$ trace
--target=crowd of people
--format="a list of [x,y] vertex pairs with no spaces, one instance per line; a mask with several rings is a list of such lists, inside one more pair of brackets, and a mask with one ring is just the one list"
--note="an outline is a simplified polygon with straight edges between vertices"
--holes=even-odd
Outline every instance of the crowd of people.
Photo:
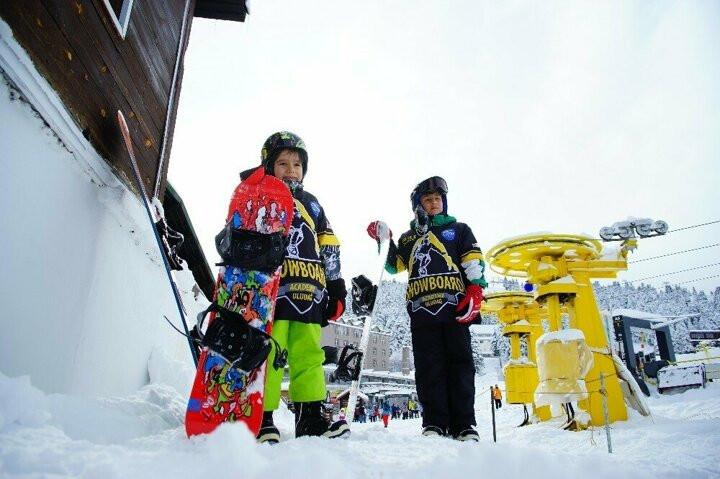
[[[422,406],[419,402],[409,399],[398,404],[387,401],[377,402],[367,407],[362,403],[358,404],[355,409],[353,417],[353,422],[363,423],[381,421],[386,422],[392,419],[411,419],[421,417],[422,413]],[[340,418],[345,418],[345,411],[341,408]]]

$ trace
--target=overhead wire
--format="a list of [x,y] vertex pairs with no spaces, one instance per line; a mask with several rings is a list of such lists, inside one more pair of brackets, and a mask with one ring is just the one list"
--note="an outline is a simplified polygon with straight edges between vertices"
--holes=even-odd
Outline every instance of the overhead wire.
[[668,231],[667,233],[671,233],[675,232],[694,228],[720,223],[720,220],[714,220],[716,221],[712,221],[695,225],[694,225],[678,228],[673,229]]
[[720,246],[720,242],[715,244],[713,244],[695,248],[675,252],[662,255],[655,256],[632,261],[628,261],[628,264],[642,262],[671,256],[704,249]]
[[691,280],[684,281],[676,283],[677,284],[682,284],[689,283],[711,279],[720,277],[720,275],[712,275],[714,276],[710,276],[702,278]]
[[[691,252],[720,246],[720,243],[713,244],[689,249],[641,259],[632,261],[628,261],[628,264],[643,262]],[[715,263],[694,268],[691,268],[674,272],[661,274],[653,276],[627,281],[630,283],[648,280],[671,275],[719,265],[720,263]],[[673,229],[668,231],[667,234],[671,233],[695,228],[707,226],[720,223],[720,219]],[[678,284],[682,284],[706,280],[718,277],[717,275],[675,283]]]
[[715,263],[706,265],[677,271],[657,275],[631,280],[626,281],[630,283],[648,280],[676,274],[710,267],[720,265],[720,263]]
[[[633,264],[667,257],[720,246],[720,243],[708,245],[656,256],[640,259],[626,262],[629,264]],[[627,281],[630,283],[647,280],[679,273],[720,265],[720,263],[714,263],[714,264],[668,273]],[[701,227],[707,226],[720,223],[720,219],[682,227],[669,230],[666,234]],[[711,276],[709,277],[686,281],[676,284],[681,284],[715,278],[716,276]],[[606,241],[601,238],[592,238],[593,240]],[[661,235],[653,235],[652,237],[663,236]]]

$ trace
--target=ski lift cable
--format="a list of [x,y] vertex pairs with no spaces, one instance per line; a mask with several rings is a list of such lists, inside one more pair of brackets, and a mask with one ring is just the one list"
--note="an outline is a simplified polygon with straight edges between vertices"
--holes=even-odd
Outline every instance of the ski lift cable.
[[709,276],[707,277],[684,281],[676,283],[674,284],[682,284],[689,283],[711,279],[720,277],[720,275],[712,275],[714,276]]
[[657,275],[638,279],[630,280],[626,282],[631,283],[667,276],[690,271],[707,268],[710,267],[720,265],[720,263],[712,263],[714,264],[709,264],[702,266],[671,272]]
[[675,252],[657,256],[631,261],[628,261],[628,264],[642,262],[656,259],[675,255],[695,251],[720,246],[720,243],[699,247]]
[[695,225],[688,226],[674,229],[668,231],[668,233],[670,233],[684,230],[705,226],[720,223],[720,220],[714,220],[716,221],[712,221]]

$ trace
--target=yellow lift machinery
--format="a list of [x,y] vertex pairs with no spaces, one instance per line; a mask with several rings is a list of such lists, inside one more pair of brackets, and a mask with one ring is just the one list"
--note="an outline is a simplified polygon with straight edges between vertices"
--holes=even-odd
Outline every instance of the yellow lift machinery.
[[[486,302],[483,306],[483,310],[496,313],[499,321],[503,324],[502,335],[508,337],[510,344],[510,359],[504,367],[504,373],[506,389],[506,403],[511,404],[522,404],[526,413],[522,426],[538,420],[546,420],[551,418],[549,407],[535,407],[533,394],[539,383],[535,346],[536,341],[543,333],[541,322],[542,318],[547,318],[547,309],[535,301],[532,293],[509,291],[489,293],[486,297]],[[526,405],[532,404],[533,420],[529,416]],[[521,356],[521,342],[525,345],[526,356]]]
[[[621,240],[619,247],[603,249],[602,241],[584,235],[541,233],[507,239],[490,249],[486,256],[491,269],[500,274],[524,279],[535,288],[535,295],[518,292],[489,293],[484,310],[496,312],[500,321],[504,324],[503,335],[510,337],[511,359],[505,370],[508,402],[518,404],[532,403],[535,415],[543,421],[558,413],[555,407],[562,404],[568,414],[568,429],[584,428],[589,424],[600,426],[604,424],[603,394],[607,401],[607,418],[610,423],[628,418],[622,389],[637,390],[636,384],[621,388],[621,381],[635,382],[613,356],[590,280],[600,278],[615,278],[618,272],[627,269],[627,253],[637,247],[636,231],[641,238],[667,233],[668,225],[661,221],[631,219],[600,230],[604,241]],[[523,338],[527,345],[527,362],[520,358],[520,343]],[[574,401],[581,410],[579,414],[569,414]],[[546,321],[548,331],[543,334],[541,321]],[[551,406],[551,413],[547,412],[546,405]]]

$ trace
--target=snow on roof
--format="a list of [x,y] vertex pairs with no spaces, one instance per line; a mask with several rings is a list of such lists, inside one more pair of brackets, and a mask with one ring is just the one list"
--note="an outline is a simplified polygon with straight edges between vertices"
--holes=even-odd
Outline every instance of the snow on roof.
[[398,378],[406,380],[407,378],[414,379],[414,370],[411,370],[407,376],[401,372],[393,372],[386,370],[362,369],[362,376],[382,376],[390,378]]
[[627,316],[636,319],[642,319],[660,322],[665,321],[664,317],[659,315],[642,311],[622,308],[612,310],[612,316]]
[[406,395],[410,396],[416,393],[416,391],[411,389],[405,388],[394,388],[390,389],[385,389],[384,392],[384,396]]
[[[343,391],[336,396],[339,399],[346,396],[347,395],[349,395],[350,389],[351,388],[348,388]],[[357,395],[365,401],[369,400],[368,395],[359,390]]]

